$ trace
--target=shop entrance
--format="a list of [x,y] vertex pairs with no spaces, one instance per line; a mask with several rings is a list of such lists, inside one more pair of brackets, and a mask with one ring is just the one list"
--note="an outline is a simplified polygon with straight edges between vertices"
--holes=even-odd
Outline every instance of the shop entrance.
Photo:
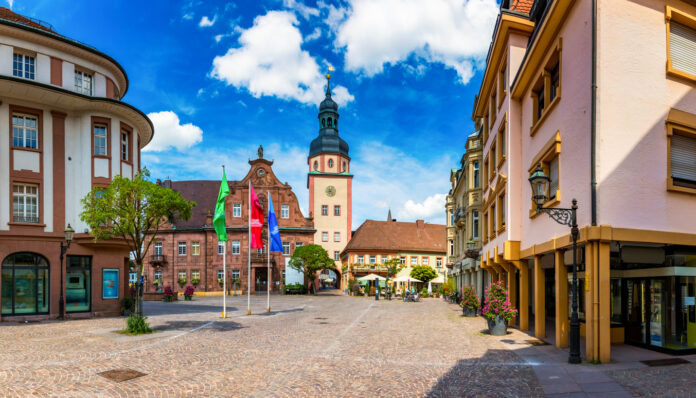
[[267,294],[267,267],[262,267],[264,268],[258,267],[260,268],[254,268],[255,286],[255,294],[262,294],[260,293]]

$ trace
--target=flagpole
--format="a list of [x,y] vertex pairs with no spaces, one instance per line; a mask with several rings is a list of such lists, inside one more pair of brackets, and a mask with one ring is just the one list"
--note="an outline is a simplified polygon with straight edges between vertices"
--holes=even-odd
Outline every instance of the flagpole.
[[[268,230],[268,242],[269,246],[267,248],[267,308],[266,312],[270,312],[270,287],[271,283],[270,260],[270,250],[271,246],[270,225],[270,214],[269,212]],[[270,191],[266,191],[268,192],[269,204],[271,200]],[[270,204],[269,206],[269,210],[270,212]]]
[[[224,241],[223,260],[223,280],[224,278],[223,285],[223,311],[222,318],[225,319],[227,318],[226,307],[226,296],[227,292],[226,285],[226,241]],[[223,170],[223,174],[224,176],[225,169],[224,165],[222,166]]]
[[251,183],[249,179],[249,189],[248,198],[249,196],[248,203],[249,203],[248,210],[249,210],[248,215],[249,234],[248,239],[248,279],[247,294],[248,298],[247,311],[247,315],[251,315],[250,302],[250,295],[251,277],[250,272],[251,274]]

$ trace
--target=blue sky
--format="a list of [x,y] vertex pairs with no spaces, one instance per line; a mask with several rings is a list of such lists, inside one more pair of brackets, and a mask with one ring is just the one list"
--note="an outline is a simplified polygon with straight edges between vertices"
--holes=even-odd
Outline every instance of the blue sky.
[[143,152],[143,163],[155,178],[188,179],[220,179],[220,165],[227,165],[229,179],[242,179],[259,144],[263,144],[266,158],[274,159],[276,176],[292,185],[305,215],[309,203],[306,183],[308,143],[318,134],[317,106],[322,97],[328,65],[334,66],[332,85],[341,117],[340,135],[350,144],[355,228],[365,219],[385,219],[389,207],[394,217],[407,222],[420,218],[444,224],[444,200],[449,187],[449,170],[458,165],[466,138],[473,130],[470,110],[482,76],[482,69],[498,9],[497,0],[339,0],[193,1],[143,1],[139,2],[63,0],[24,1],[16,0],[7,3],[15,12],[51,23],[57,32],[93,46],[115,58],[127,71],[131,85],[124,99],[149,115],[155,124],[156,138]]

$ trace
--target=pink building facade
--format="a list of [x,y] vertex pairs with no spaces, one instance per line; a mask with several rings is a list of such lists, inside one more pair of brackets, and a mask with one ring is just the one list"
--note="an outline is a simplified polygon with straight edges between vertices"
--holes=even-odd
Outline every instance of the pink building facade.
[[688,353],[696,349],[695,283],[696,267],[696,159],[696,62],[696,5],[685,1],[538,0],[534,1],[503,1],[473,115],[483,126],[483,238],[482,263],[494,279],[504,279],[521,314],[516,322],[523,331],[532,328],[538,337],[552,339],[559,348],[568,346],[572,260],[570,228],[536,212],[528,179],[538,164],[551,179],[546,208],[570,208],[572,199],[578,199],[579,250],[578,264],[581,335],[585,340],[585,359],[610,362],[612,344],[627,343],[673,353]]

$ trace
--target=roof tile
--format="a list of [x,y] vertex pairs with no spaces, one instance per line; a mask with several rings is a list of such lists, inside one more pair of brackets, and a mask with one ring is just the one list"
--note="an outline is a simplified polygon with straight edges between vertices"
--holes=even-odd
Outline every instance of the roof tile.
[[348,252],[356,250],[383,250],[405,252],[418,252],[439,253],[446,254],[446,225],[422,223],[424,221],[407,222],[366,220],[354,233],[344,251]]

